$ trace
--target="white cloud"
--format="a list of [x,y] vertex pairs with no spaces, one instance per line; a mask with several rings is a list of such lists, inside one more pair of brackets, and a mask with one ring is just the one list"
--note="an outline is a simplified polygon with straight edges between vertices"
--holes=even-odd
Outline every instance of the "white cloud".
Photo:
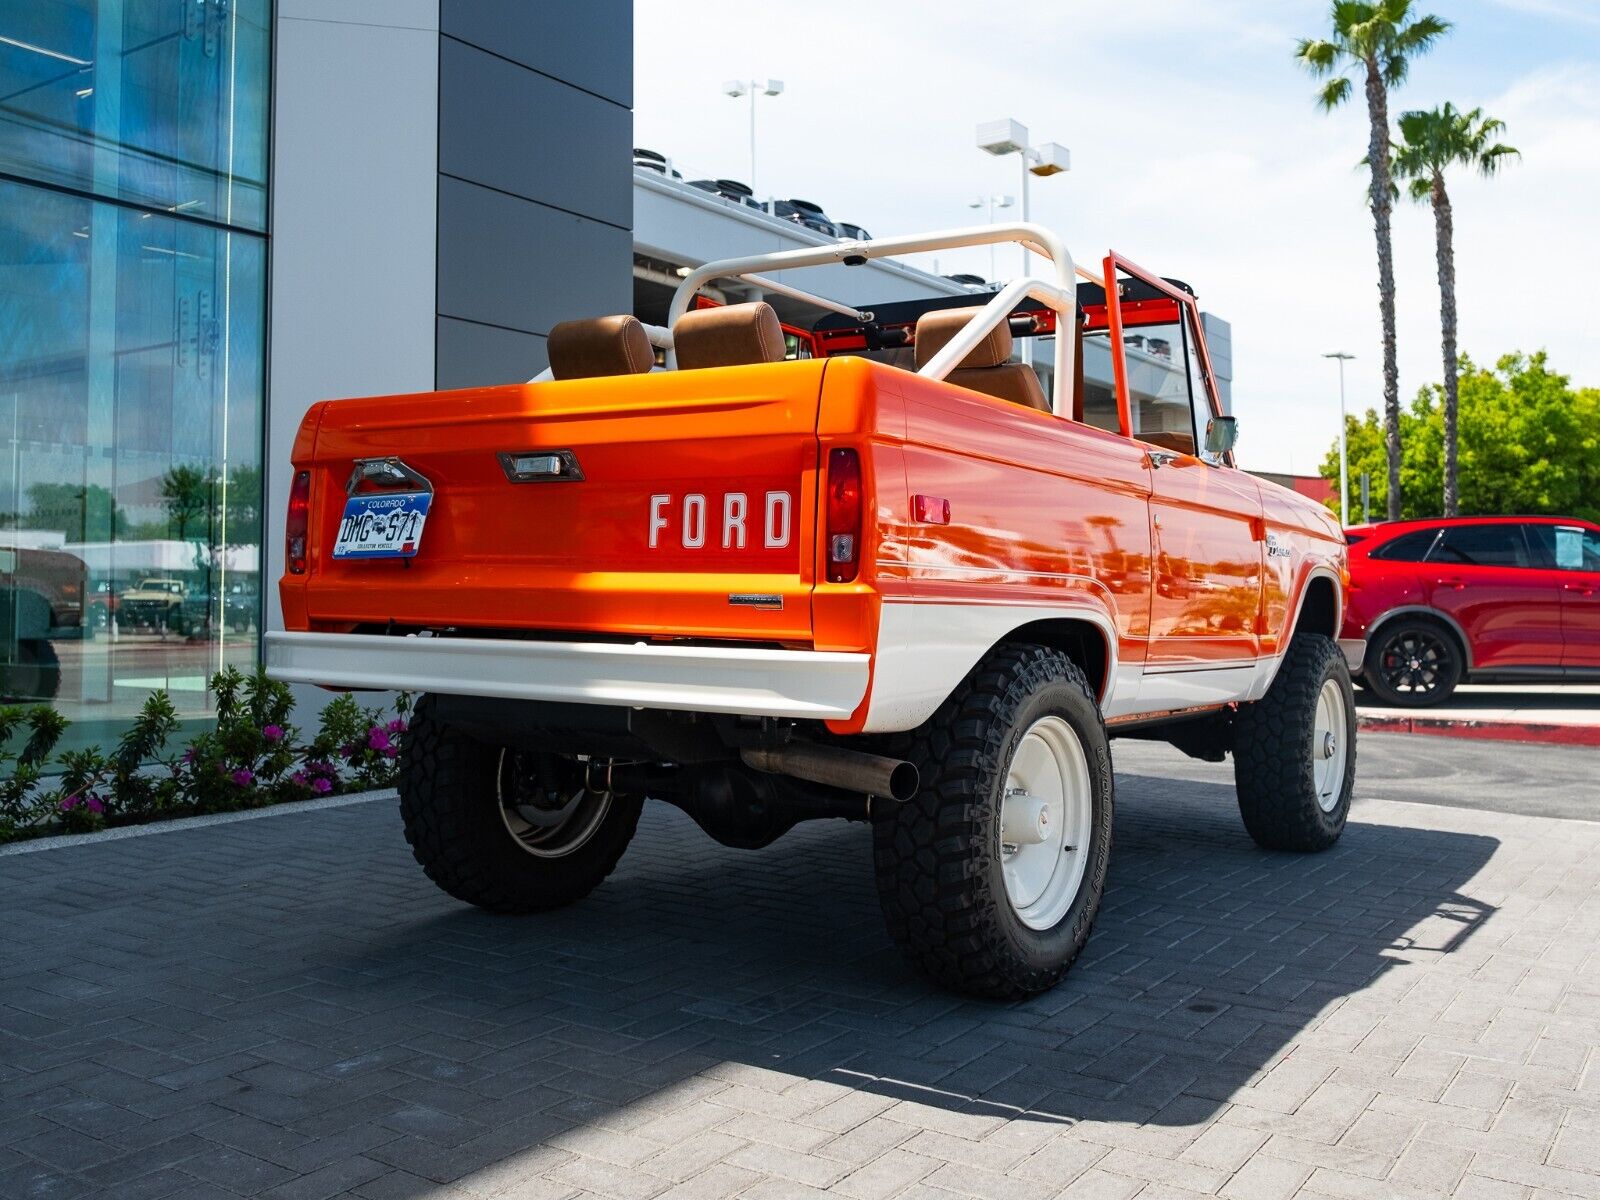
[[[1313,107],[1313,83],[1290,60],[1295,36],[1317,30],[1325,16],[1322,3],[1166,0],[1110,5],[1036,5],[1025,21],[976,17],[970,4],[941,0],[910,6],[820,2],[797,9],[749,0],[645,1],[636,7],[636,142],[668,153],[694,174],[746,177],[748,108],[719,94],[720,81],[741,75],[782,77],[786,94],[758,101],[760,191],[816,199],[832,214],[882,235],[968,223],[974,195],[1019,190],[1017,160],[987,158],[971,144],[976,122],[1009,115],[1073,150],[1073,173],[1033,183],[1034,218],[1061,231],[1078,257],[1097,261],[1108,246],[1193,285],[1205,306],[1234,325],[1235,395],[1248,465],[1312,472],[1337,432],[1337,375],[1322,353],[1342,348],[1358,355],[1348,374],[1352,409],[1382,403],[1375,256],[1359,161],[1366,147],[1366,117],[1360,106],[1325,117]],[[1503,118],[1525,158],[1490,185],[1465,177],[1454,185],[1463,348],[1485,361],[1513,349],[1549,348],[1558,368],[1600,385],[1600,356],[1588,327],[1599,234],[1591,210],[1600,189],[1600,97],[1591,63],[1572,63],[1517,80],[1484,78],[1483,97],[1457,96]],[[1395,214],[1403,400],[1440,375],[1433,231],[1428,211],[1406,203]],[[989,272],[986,250],[942,256],[941,269]],[[1414,84],[1393,107],[1434,102]]]

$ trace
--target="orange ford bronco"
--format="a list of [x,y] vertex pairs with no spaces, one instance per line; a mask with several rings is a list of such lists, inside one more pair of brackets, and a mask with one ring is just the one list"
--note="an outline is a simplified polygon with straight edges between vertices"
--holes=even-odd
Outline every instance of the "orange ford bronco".
[[[550,372],[526,384],[320,403],[307,413],[295,443],[281,595],[287,631],[266,635],[267,664],[277,678],[339,687],[422,691],[402,761],[400,795],[407,836],[424,871],[452,896],[497,912],[538,911],[582,898],[617,865],[648,798],[677,805],[725,845],[764,847],[800,820],[838,817],[870,824],[881,903],[893,938],[936,980],[979,995],[1018,996],[1053,986],[1083,947],[1101,899],[1112,835],[1112,736],[1159,738],[1212,761],[1232,753],[1243,825],[1263,847],[1320,851],[1341,836],[1353,791],[1355,718],[1341,625],[1347,560],[1339,526],[1322,507],[1234,468],[1234,420],[1223,413],[1193,293],[1110,255],[1099,276],[1078,269],[1052,232],[1023,223],[798,250],[707,264],[682,281],[663,328],[622,316],[561,324],[549,336]],[[997,242],[1027,245],[1042,268],[990,296],[894,303],[859,312],[757,273]],[[787,339],[767,302],[696,308],[701,287],[759,287],[823,312],[806,339]],[[1013,338],[1053,341],[1053,370],[1013,359]]]

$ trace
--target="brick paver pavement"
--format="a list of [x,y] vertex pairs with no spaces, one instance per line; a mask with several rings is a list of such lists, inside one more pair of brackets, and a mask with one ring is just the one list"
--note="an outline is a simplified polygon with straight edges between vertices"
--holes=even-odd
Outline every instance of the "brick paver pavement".
[[1259,852],[1246,840],[1225,787],[1122,777],[1112,880],[1093,942],[1066,984],[1015,1006],[971,1003],[925,986],[887,945],[873,894],[865,829],[836,822],[804,826],[763,853],[723,850],[672,809],[652,808],[617,876],[584,905],[535,919],[495,919],[435,892],[407,854],[392,803],[383,801],[0,859],[0,1197],[219,1197],[733,1197],[1125,1197],[1600,1196],[1600,825],[1378,802],[1365,803],[1338,849],[1310,859]]

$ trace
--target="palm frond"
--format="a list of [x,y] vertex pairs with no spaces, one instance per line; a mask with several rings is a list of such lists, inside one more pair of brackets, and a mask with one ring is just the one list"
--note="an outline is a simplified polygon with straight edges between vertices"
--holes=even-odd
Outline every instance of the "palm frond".
[[1418,202],[1426,202],[1431,201],[1433,189],[1433,181],[1429,177],[1417,176],[1410,179],[1407,188],[1408,193],[1411,199]]
[[1478,166],[1479,173],[1486,178],[1493,177],[1507,160],[1521,157],[1520,151],[1513,147],[1498,143],[1479,155]]
[[1333,42],[1317,39],[1301,39],[1297,44],[1294,57],[1302,66],[1316,77],[1322,77],[1330,74],[1336,69],[1341,51]]
[[1318,91],[1317,102],[1324,111],[1332,111],[1348,100],[1352,92],[1352,83],[1348,77],[1341,76],[1331,80]]

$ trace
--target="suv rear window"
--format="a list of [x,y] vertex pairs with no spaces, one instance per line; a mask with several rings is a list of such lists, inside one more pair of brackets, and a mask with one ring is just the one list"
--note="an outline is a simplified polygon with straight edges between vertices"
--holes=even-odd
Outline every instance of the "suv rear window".
[[1438,547],[1429,555],[1428,560],[1466,565],[1524,567],[1532,566],[1521,526],[1513,524],[1455,525],[1444,530]]
[[1374,559],[1409,562],[1424,562],[1440,531],[1434,528],[1413,531],[1402,535],[1372,550],[1368,556]]

